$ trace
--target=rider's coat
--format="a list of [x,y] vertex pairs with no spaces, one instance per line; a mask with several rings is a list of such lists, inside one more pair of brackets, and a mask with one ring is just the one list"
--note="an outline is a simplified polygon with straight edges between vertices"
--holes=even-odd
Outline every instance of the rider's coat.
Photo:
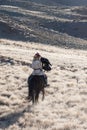
[[42,64],[40,60],[36,59],[35,61],[34,59],[31,66],[33,70],[32,75],[44,75],[44,73],[42,69]]

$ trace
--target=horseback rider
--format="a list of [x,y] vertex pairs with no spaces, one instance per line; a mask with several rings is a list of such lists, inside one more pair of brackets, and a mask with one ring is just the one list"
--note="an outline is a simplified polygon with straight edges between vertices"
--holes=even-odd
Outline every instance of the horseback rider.
[[[31,81],[35,75],[40,76],[44,82],[44,87],[49,86],[49,84],[47,84],[47,77],[45,73],[44,72],[42,66],[43,68],[41,60],[41,55],[38,53],[36,53],[33,58],[33,60],[31,66],[31,67],[33,70],[32,74],[29,76],[28,80],[28,84],[32,83],[31,82]],[[31,88],[30,86],[32,85],[29,85],[29,92],[28,99],[32,100],[31,99],[32,86]]]
[[28,79],[28,84],[30,82],[34,75],[37,75],[42,77],[44,81],[45,87],[50,85],[47,84],[47,77],[43,70],[42,65],[41,59],[41,55],[38,53],[36,53],[33,58],[32,64],[31,67],[33,70],[32,74],[30,75]]

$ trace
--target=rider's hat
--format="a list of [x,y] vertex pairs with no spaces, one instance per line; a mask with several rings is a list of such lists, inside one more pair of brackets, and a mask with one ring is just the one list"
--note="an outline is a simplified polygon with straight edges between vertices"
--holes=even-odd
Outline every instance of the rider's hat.
[[38,58],[42,56],[37,52],[34,56],[34,58]]

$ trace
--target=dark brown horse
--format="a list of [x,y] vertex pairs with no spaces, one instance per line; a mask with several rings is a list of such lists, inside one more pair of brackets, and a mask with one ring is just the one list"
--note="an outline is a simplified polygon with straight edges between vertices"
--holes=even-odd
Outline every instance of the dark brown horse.
[[33,104],[38,102],[40,92],[42,92],[42,101],[44,99],[44,95],[45,93],[44,89],[45,87],[44,80],[42,76],[38,76],[37,75],[33,76],[33,78],[29,81],[28,79],[28,95],[30,102],[31,100]]

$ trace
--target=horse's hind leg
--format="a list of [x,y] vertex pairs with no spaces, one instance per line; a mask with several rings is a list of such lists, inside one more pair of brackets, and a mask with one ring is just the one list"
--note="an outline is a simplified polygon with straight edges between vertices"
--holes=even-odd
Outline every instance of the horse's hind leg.
[[35,92],[33,90],[32,95],[32,102],[34,105],[35,101]]
[[39,91],[38,91],[35,96],[35,101],[37,104],[39,96]]
[[30,102],[32,99],[32,91],[30,90],[30,86],[28,84],[28,97],[27,98]]
[[45,92],[43,88],[42,93],[42,100],[44,100],[44,96]]

